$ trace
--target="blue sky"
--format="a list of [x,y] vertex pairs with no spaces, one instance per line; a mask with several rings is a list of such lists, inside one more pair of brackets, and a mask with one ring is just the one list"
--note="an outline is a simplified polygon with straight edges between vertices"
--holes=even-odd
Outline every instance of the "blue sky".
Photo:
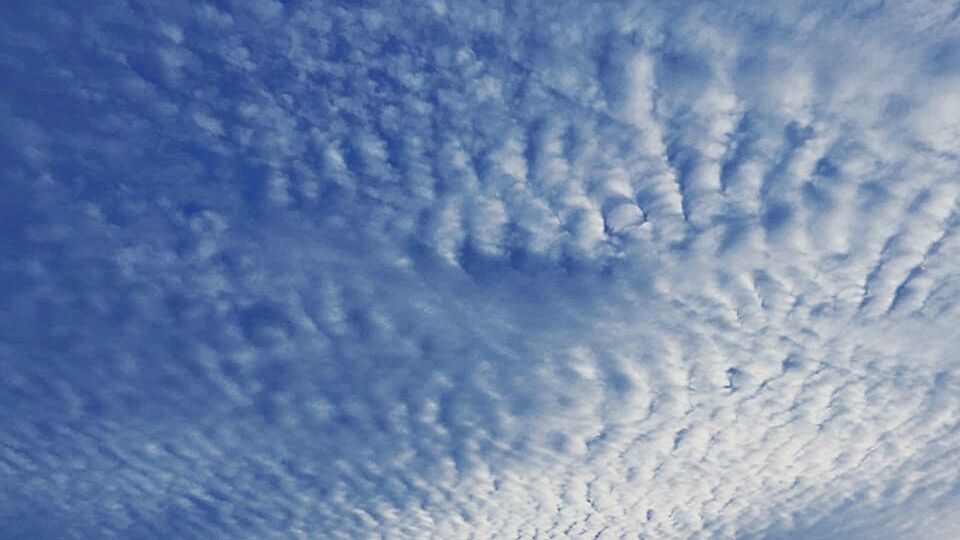
[[15,539],[619,538],[940,539],[960,537],[960,255],[960,4],[951,1],[741,2],[323,2],[266,0],[191,2],[13,0],[0,18],[0,480],[0,537]]

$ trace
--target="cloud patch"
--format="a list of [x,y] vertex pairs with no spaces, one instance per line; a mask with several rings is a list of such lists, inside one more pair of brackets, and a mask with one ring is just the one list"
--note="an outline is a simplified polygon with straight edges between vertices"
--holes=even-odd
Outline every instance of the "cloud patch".
[[16,6],[0,28],[0,125],[4,125],[0,337],[0,525],[15,538],[313,538],[317,537],[892,538],[938,534],[955,526],[960,414],[957,209],[956,6],[940,3],[685,4],[391,3],[358,6],[299,2],[113,3],[87,9],[53,1]]

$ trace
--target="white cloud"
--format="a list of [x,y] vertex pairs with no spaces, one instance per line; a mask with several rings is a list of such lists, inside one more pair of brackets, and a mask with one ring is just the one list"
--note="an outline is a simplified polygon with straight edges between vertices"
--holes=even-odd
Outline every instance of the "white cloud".
[[160,10],[118,6],[52,13],[37,5],[0,26],[10,85],[0,92],[0,124],[7,126],[10,171],[0,290],[8,301],[0,322],[0,407],[0,527],[28,537],[338,538],[401,537],[889,538],[934,536],[953,527],[960,432],[957,197],[956,22],[940,3],[830,3],[669,6],[647,5],[403,3],[358,9],[266,1],[237,6],[175,3]]

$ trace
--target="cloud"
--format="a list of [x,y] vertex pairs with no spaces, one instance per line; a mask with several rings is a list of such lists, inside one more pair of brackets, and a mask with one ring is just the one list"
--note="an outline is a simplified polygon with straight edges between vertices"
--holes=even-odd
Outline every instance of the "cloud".
[[82,9],[56,1],[20,6],[0,28],[4,183],[0,328],[0,525],[15,538],[316,538],[397,537],[886,538],[943,536],[957,501],[956,453],[960,447],[957,200],[955,7],[941,3],[649,4],[415,2],[353,5],[264,1],[253,3],[108,4]]

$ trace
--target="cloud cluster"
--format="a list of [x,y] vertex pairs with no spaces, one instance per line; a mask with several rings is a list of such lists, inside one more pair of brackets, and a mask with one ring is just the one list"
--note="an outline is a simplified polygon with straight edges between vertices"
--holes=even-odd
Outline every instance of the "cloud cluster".
[[958,528],[960,429],[960,234],[959,6],[949,2],[644,3],[632,2],[166,2],[162,7],[120,0],[89,6],[49,0],[18,4],[0,25],[0,111],[4,233],[0,239],[0,409],[0,527],[14,538],[862,538],[941,537]]

